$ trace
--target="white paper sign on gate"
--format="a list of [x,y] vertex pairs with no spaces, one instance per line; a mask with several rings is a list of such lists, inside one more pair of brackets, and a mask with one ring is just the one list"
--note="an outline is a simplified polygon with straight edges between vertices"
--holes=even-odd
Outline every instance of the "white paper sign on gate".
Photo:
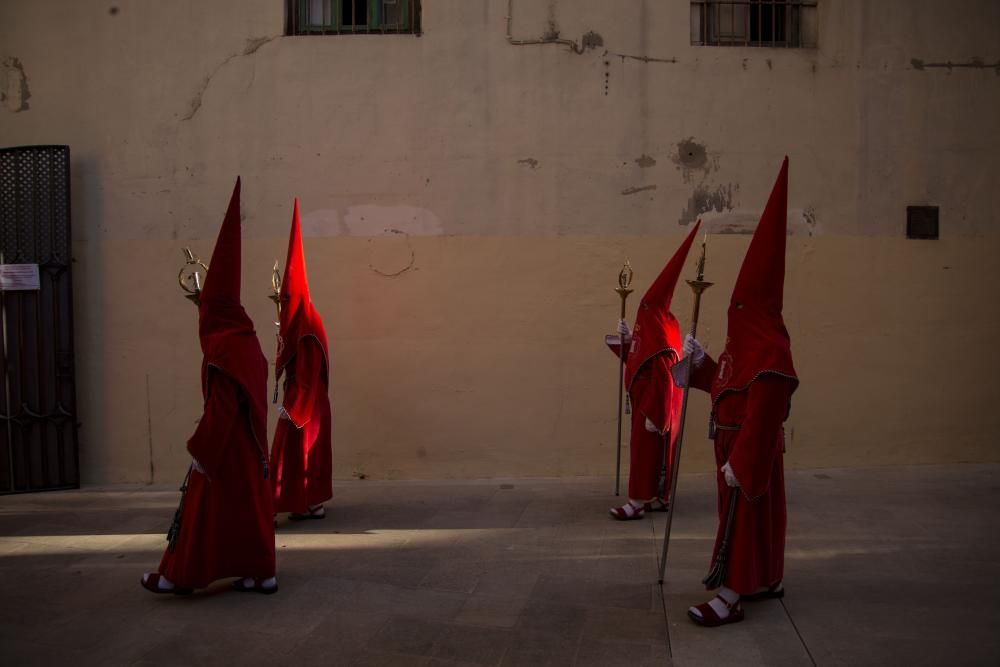
[[0,264],[0,291],[38,290],[40,288],[39,269],[37,264]]

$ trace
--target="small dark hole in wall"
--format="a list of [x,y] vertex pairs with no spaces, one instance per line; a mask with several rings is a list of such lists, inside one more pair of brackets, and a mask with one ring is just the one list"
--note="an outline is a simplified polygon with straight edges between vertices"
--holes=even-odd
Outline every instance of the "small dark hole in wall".
[[935,206],[907,206],[906,234],[908,239],[938,240],[939,236],[939,208]]
[[118,14],[120,9],[116,6],[111,6],[108,11],[109,11],[109,14],[113,16]]

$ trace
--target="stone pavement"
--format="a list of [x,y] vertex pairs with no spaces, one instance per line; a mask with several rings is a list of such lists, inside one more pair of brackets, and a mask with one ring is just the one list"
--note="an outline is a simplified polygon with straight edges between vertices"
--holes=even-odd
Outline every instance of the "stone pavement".
[[614,499],[612,479],[504,480],[458,482],[339,482],[325,521],[280,524],[277,537],[280,592],[273,596],[227,593],[227,581],[188,598],[151,595],[138,586],[140,574],[156,567],[178,495],[172,488],[118,487],[0,497],[0,665],[526,665],[1000,665],[1000,465],[960,465],[873,469],[794,471],[788,472],[789,520],[785,600],[747,604],[746,622],[717,629],[697,628],[686,619],[685,608],[706,598],[698,583],[705,572],[714,529],[714,482],[709,475],[682,475],[665,586],[656,585],[663,516],[654,514],[641,521],[615,523],[606,514]]

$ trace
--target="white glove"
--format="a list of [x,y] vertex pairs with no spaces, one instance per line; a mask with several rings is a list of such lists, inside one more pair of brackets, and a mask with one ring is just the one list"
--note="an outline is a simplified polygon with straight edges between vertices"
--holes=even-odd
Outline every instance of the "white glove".
[[705,353],[704,349],[697,339],[690,334],[687,334],[683,341],[682,349],[685,357],[690,357],[694,368],[698,368],[703,364],[705,357]]
[[720,468],[724,475],[726,483],[729,487],[740,487],[740,484],[735,475],[728,461]]
[[207,476],[206,472],[200,464],[196,459],[192,459],[192,465],[195,470],[200,473]]
[[645,428],[648,432],[655,433],[659,433],[659,430],[653,422],[649,418],[645,418]]
[[617,332],[623,337],[628,337],[631,335],[631,331],[627,323],[624,319],[620,319],[618,322]]

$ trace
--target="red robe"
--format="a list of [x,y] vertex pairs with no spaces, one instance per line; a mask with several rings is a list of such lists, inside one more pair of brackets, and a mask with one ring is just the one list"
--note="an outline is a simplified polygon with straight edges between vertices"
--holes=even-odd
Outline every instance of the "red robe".
[[240,385],[218,370],[211,366],[208,371],[208,386],[204,414],[188,444],[188,450],[205,471],[205,475],[192,469],[185,498],[180,527],[174,550],[166,549],[159,567],[160,573],[181,588],[202,588],[219,579],[229,577],[252,577],[267,578],[275,575],[273,512],[268,481],[265,476],[266,466],[252,427],[248,402]]
[[[752,594],[762,587],[770,587],[782,581],[786,527],[786,509],[783,473],[783,423],[788,413],[790,397],[797,383],[794,379],[765,373],[743,390],[726,392],[718,398],[713,415],[716,422],[715,454],[717,475],[719,526],[710,564],[714,561],[723,536],[725,520],[732,492],[740,492],[729,543],[728,564],[724,585],[742,595]],[[690,386],[710,392],[718,366],[707,354],[704,363],[692,373]],[[728,461],[741,487],[729,488],[720,469]]]
[[[630,344],[625,356],[624,383],[633,408],[630,448],[629,499],[648,500],[668,494],[672,468],[676,452],[683,392],[675,389],[668,368],[677,361],[681,347],[680,327],[670,308],[675,287],[693,241],[700,227],[699,220],[647,290],[639,302]],[[617,335],[605,340],[617,356],[620,352]],[[658,431],[650,432],[645,427],[647,418]],[[668,440],[669,446],[666,462],[663,455]],[[661,484],[661,471],[666,473]]]
[[272,448],[273,488],[275,511],[305,514],[311,506],[319,505],[332,498],[332,465],[331,414],[328,390],[328,344],[323,322],[311,301],[301,234],[298,203],[295,199],[285,269],[279,295],[279,346],[275,363],[277,379],[285,378],[282,417],[279,421]]
[[[676,446],[676,440],[669,429],[665,435],[647,430],[645,426],[647,418],[659,429],[676,423],[673,407],[680,393],[670,380],[669,369],[676,359],[674,350],[651,359],[636,372],[628,389],[629,399],[632,407],[631,431],[629,448],[630,460],[628,498],[638,500],[649,500],[667,494]],[[661,475],[664,471],[664,448],[668,439],[671,444],[665,470],[666,474],[661,483]],[[610,347],[617,354],[619,345],[615,343]]]
[[332,497],[332,474],[331,413],[328,391],[327,357],[319,340],[312,336],[305,336],[299,341],[297,352],[285,368],[285,392],[282,406],[288,417],[279,420],[271,453],[275,511],[305,513],[309,507],[321,504]]
[[267,442],[267,365],[250,319],[240,304],[241,259],[240,182],[238,178],[216,243],[204,287],[199,296],[199,337],[203,353],[202,378],[204,413],[186,448],[204,472],[191,468],[177,536],[163,555],[158,572],[181,588],[202,588],[223,577],[269,578],[275,575],[273,508],[268,477]]

